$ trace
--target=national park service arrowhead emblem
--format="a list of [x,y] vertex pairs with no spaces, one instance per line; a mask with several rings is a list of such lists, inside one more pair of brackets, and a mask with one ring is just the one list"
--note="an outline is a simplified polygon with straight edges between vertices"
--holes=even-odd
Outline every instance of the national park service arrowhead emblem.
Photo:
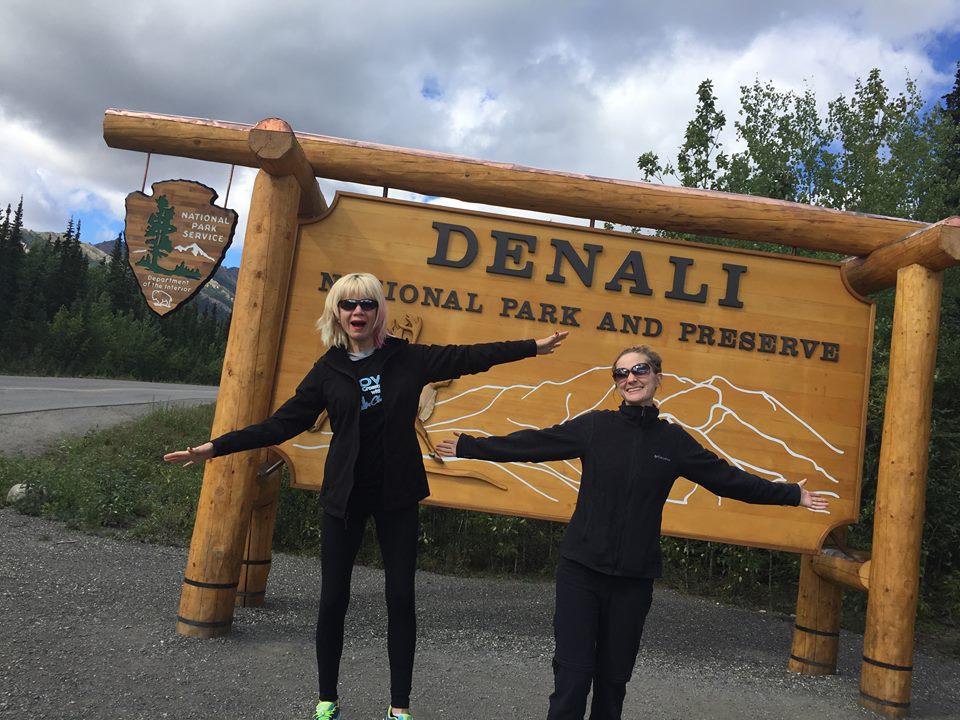
[[214,205],[218,194],[211,188],[195,181],[169,180],[151,184],[152,197],[140,192],[130,193],[126,199],[125,235],[129,262],[150,309],[163,317],[193,297],[214,274],[232,241],[238,218],[236,211]]

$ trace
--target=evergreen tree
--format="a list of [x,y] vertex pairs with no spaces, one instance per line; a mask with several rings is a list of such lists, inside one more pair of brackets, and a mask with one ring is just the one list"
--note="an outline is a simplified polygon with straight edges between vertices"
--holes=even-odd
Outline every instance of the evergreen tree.
[[44,282],[44,291],[43,295],[46,317],[51,321],[61,306],[66,305],[65,298],[64,274],[66,270],[66,263],[64,259],[65,249],[72,240],[74,229],[74,218],[70,216],[65,232],[61,235],[55,235],[53,243],[49,243],[48,266],[41,271]]
[[17,293],[3,333],[4,341],[0,347],[0,355],[9,369],[19,372],[32,371],[33,351],[43,340],[48,319],[47,313],[46,290],[49,284],[49,270],[52,257],[52,245],[45,243],[38,243],[22,259],[17,276]]
[[943,121],[940,127],[941,131],[938,146],[943,149],[939,156],[940,164],[939,178],[942,184],[943,203],[942,210],[944,215],[960,215],[960,62],[957,62],[954,86],[950,92],[943,96]]
[[3,220],[0,224],[0,332],[4,331],[9,321],[18,291],[20,270],[25,252],[22,245],[22,211],[23,201],[22,196],[12,223],[10,219],[11,213],[11,208],[8,204]]
[[81,221],[78,221],[74,235],[65,254],[65,275],[68,285],[66,298],[71,305],[80,298],[83,290],[89,265],[81,246]]
[[[9,226],[8,237],[9,241],[15,244],[22,249],[23,238],[22,234],[23,228],[23,196],[21,195],[17,208],[14,214],[14,218],[13,223]],[[9,217],[9,205],[6,216]]]
[[[89,375],[204,383],[217,383],[225,347],[227,320],[195,303],[161,319],[147,309],[130,265],[122,233],[118,234],[109,259],[90,265],[81,250],[82,225],[71,217],[64,233],[37,245],[25,254],[19,240],[22,228],[22,204],[16,213],[0,214],[0,259],[13,248],[18,250],[20,259],[14,282],[0,284],[0,293],[14,286],[21,290],[0,308],[7,318],[0,347],[0,368],[8,372]],[[0,276],[10,265],[0,264]],[[10,244],[10,236],[18,238],[15,246]]]
[[81,224],[71,217],[64,234],[56,239],[52,247],[51,267],[47,279],[47,315],[51,320],[62,307],[70,307],[80,297],[86,274],[87,262],[80,245]]
[[106,268],[105,289],[110,300],[111,306],[118,312],[125,312],[132,311],[141,304],[138,286],[134,275],[128,261],[128,251],[122,231],[117,235]]
[[4,219],[0,223],[0,248],[5,247],[10,230],[10,218],[12,210],[11,206],[8,204],[4,215]]

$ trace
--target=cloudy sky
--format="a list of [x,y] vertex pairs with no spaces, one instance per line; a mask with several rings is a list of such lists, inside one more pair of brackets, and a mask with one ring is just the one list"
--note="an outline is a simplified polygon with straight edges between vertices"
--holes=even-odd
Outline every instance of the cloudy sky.
[[[23,195],[27,228],[63,231],[70,216],[83,221],[83,240],[92,243],[114,238],[123,227],[124,197],[142,185],[145,155],[106,147],[102,137],[103,111],[112,108],[249,123],[273,116],[285,118],[295,130],[594,175],[639,180],[635,157],[650,149],[672,159],[694,109],[697,84],[710,77],[731,129],[739,108],[739,86],[771,80],[780,90],[812,88],[820,102],[852,93],[856,79],[879,67],[889,88],[901,90],[908,76],[916,81],[924,97],[934,101],[950,89],[960,54],[960,0],[757,0],[646,2],[639,0],[381,0],[272,0],[168,0],[151,4],[119,0],[5,0],[0,48],[0,204],[15,204]],[[173,178],[196,179],[213,187],[224,201],[229,166],[154,156],[147,183]],[[237,170],[228,204],[241,213],[238,238],[225,264],[237,265],[254,172]],[[328,200],[337,186],[320,183]]]

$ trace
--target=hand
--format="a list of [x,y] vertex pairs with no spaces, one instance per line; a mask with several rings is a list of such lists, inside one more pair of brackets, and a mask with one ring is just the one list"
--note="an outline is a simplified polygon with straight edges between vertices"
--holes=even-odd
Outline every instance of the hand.
[[538,355],[550,354],[561,345],[563,340],[569,335],[569,331],[557,331],[545,338],[536,341]]
[[435,447],[437,454],[443,457],[457,457],[457,448],[460,432],[454,432],[454,438],[450,439],[446,439],[437,444]]
[[808,492],[803,486],[806,482],[806,478],[798,483],[801,488],[801,497],[799,505],[806,508],[816,511],[825,511],[829,504],[827,499],[818,495]]
[[184,451],[177,451],[165,454],[163,458],[165,462],[172,463],[182,463],[183,467],[187,467],[197,462],[202,462],[213,458],[214,447],[211,442],[207,442],[197,447],[189,447]]

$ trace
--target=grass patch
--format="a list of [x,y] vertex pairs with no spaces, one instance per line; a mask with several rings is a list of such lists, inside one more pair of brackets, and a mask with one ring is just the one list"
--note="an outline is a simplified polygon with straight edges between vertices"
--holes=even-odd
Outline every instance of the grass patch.
[[161,407],[141,419],[64,441],[54,450],[37,457],[0,456],[0,487],[4,500],[10,487],[20,482],[27,485],[27,495],[15,504],[18,510],[25,513],[63,521],[72,527],[104,534],[122,534],[139,540],[169,544],[182,544],[188,541],[191,533],[202,476],[202,467],[183,468],[162,463],[164,453],[208,437],[213,417],[213,405],[187,408]]

